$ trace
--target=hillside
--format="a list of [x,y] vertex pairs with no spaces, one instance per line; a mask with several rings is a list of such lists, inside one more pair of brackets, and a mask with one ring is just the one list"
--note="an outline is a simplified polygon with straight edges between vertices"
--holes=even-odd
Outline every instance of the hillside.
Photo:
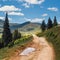
[[37,29],[40,29],[40,25],[41,24],[37,23],[26,22],[22,24],[24,25],[21,26],[21,28],[19,28],[19,30],[25,32],[29,31],[33,31]]
[[[4,20],[1,20],[0,18],[0,28],[3,28]],[[19,25],[17,23],[10,23],[10,27],[11,26]]]
[[[38,31],[40,29],[40,25],[42,24],[38,23],[33,23],[28,21],[21,24],[15,23],[10,23],[11,32],[12,31],[16,30],[14,29],[19,29],[19,31],[25,32],[29,31],[33,31],[37,29]],[[2,20],[0,20],[0,32],[2,32],[3,28],[4,21]]]
[[60,60],[60,26],[56,27],[55,27],[51,29],[46,31],[43,33],[36,34],[39,36],[45,36],[47,38],[48,42],[53,44],[55,50],[56,56],[56,60]]
[[[3,28],[4,20],[1,20],[0,18],[0,34],[2,32]],[[10,23],[10,28],[13,29],[11,27],[17,26],[19,24],[15,23]]]
[[[0,48],[0,60],[9,60],[11,56],[12,57],[18,55],[21,51],[22,53],[22,49],[23,51],[29,44],[30,43],[31,44],[33,37],[30,35],[26,36],[23,36],[15,41],[14,42],[14,46],[9,47],[9,46],[2,48]],[[0,38],[0,40],[1,40],[1,39]],[[17,54],[17,52],[18,52],[18,53]],[[12,58],[12,60],[13,60],[13,59]]]

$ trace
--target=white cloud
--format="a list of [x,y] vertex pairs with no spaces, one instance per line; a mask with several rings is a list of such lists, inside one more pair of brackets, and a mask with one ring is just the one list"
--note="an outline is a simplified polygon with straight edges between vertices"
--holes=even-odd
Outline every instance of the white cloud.
[[0,11],[21,11],[21,9],[17,8],[13,5],[9,6],[10,5],[6,5],[1,7],[0,6]]
[[17,1],[24,2],[22,5],[26,7],[24,8],[29,8],[30,6],[31,5],[35,4],[33,5],[37,4],[41,4],[46,0],[19,0]]
[[29,4],[25,3],[21,5],[25,7],[25,8],[29,8],[31,6]]
[[18,1],[22,1],[27,3],[30,4],[41,4],[46,0],[20,0]]
[[3,21],[4,17],[0,17],[0,19],[2,19]]
[[45,17],[49,15],[48,14],[46,13],[41,16]]
[[[5,17],[0,16],[1,21],[2,20],[5,20]],[[10,20],[12,20],[12,18],[7,18]]]
[[25,18],[26,21],[35,22],[40,22],[40,23],[44,20],[46,19],[44,18],[37,18],[31,19]]
[[12,20],[12,18],[7,18],[10,20]]
[[8,15],[13,15],[24,16],[24,14],[20,12],[9,12]]
[[14,1],[19,2],[23,2],[23,4],[22,5],[26,7],[24,8],[29,8],[31,4],[41,4],[46,0],[3,0],[4,2],[9,1],[13,2]]
[[30,4],[41,4],[46,0],[1,0],[5,2],[8,1],[12,1],[23,2]]
[[45,19],[43,18],[35,18],[34,20],[33,18],[31,22],[41,22]]
[[53,11],[58,11],[58,8],[54,7],[50,7],[49,9],[48,7],[48,10]]
[[60,24],[60,21],[57,23]]

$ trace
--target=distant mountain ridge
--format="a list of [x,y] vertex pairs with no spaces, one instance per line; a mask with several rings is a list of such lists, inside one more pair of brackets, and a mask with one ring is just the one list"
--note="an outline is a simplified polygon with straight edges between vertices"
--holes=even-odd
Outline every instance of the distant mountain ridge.
[[[12,31],[13,30],[18,29],[23,31],[28,30],[30,30],[40,27],[41,24],[39,23],[33,23],[28,21],[21,24],[15,23],[10,23],[10,27]],[[0,30],[4,28],[3,27],[4,21],[0,19]]]
[[[3,27],[4,21],[5,20],[1,20],[0,18],[0,27]],[[17,23],[10,23],[10,27],[11,26],[17,25]]]

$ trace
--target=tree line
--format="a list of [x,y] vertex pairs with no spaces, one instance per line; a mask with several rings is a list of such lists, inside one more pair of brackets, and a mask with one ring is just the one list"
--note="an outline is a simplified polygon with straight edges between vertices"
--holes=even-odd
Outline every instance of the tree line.
[[58,24],[56,17],[55,15],[53,22],[52,21],[50,17],[49,16],[48,23],[46,25],[45,20],[43,20],[41,26],[42,32],[44,32],[44,31],[52,28],[53,27],[57,26]]
[[8,15],[6,12],[5,22],[4,20],[3,30],[2,37],[0,44],[0,48],[5,47],[9,45],[13,45],[15,40],[19,38],[21,38],[21,34],[22,33],[18,32],[17,28],[12,34],[11,32],[9,24]]

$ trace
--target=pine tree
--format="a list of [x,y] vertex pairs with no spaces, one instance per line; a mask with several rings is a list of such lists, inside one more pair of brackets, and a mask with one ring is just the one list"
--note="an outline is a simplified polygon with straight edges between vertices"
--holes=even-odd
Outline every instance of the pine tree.
[[44,32],[46,29],[46,25],[44,20],[43,19],[41,26],[42,31]]
[[21,38],[21,34],[19,33],[17,29],[16,29],[13,34],[13,39],[15,40]]
[[8,14],[6,13],[5,21],[3,27],[3,32],[2,39],[4,43],[4,46],[7,46],[12,40],[12,35],[9,27]]
[[50,17],[49,17],[47,25],[47,29],[49,29],[53,27],[52,21]]
[[57,20],[55,15],[54,19],[53,26],[57,26],[58,25]]

